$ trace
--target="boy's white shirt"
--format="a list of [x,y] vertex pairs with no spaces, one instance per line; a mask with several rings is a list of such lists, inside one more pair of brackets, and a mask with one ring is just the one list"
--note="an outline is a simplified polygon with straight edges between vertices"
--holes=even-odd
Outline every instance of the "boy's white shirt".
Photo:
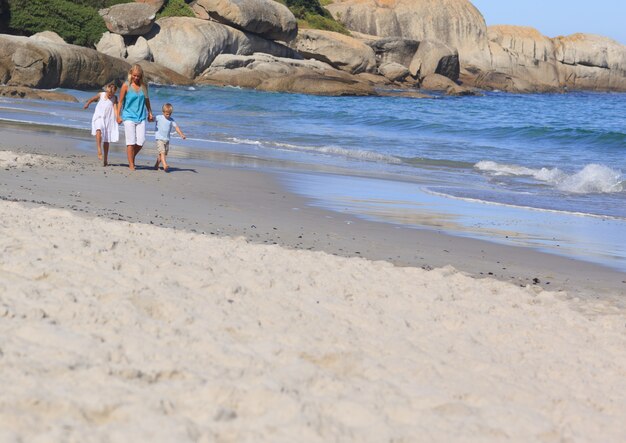
[[[155,139],[158,140],[170,141],[170,134],[173,129],[177,127],[177,124],[173,117],[168,118],[162,114],[155,117]],[[168,127],[167,131],[159,126],[159,121],[163,121],[166,123],[162,126]]]

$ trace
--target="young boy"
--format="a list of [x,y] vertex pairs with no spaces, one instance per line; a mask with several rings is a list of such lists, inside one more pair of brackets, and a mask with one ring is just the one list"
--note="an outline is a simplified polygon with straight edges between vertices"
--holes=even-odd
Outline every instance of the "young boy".
[[173,111],[173,107],[169,102],[162,106],[162,112],[163,114],[156,117],[155,137],[158,151],[157,158],[154,168],[157,170],[162,162],[164,171],[168,171],[169,168],[166,162],[166,157],[169,151],[170,135],[173,127],[183,140],[187,137],[184,135],[175,121],[171,116]]

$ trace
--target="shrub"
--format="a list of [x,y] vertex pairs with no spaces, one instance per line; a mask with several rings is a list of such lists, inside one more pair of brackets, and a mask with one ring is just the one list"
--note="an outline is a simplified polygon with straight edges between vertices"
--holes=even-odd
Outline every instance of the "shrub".
[[332,18],[328,18],[323,16],[311,14],[306,14],[304,19],[298,20],[298,24],[300,28],[310,28],[315,29],[326,30],[344,34],[346,35],[350,35],[349,30],[342,24],[336,21]]
[[8,27],[10,32],[21,35],[30,35],[47,30],[56,32],[68,43],[85,46],[94,46],[107,29],[103,20],[99,15],[96,9],[92,7],[66,0],[9,0]]
[[112,6],[117,4],[128,3],[134,2],[134,0],[72,0],[72,3],[79,4],[84,6],[88,6],[99,10],[100,9]]
[[[298,24],[300,28],[309,28],[333,31],[348,35],[350,34],[346,27],[335,20],[327,9],[323,7],[319,0],[283,0],[284,4],[289,8],[298,20]],[[331,0],[321,0],[326,4],[330,4]]]
[[287,6],[297,18],[301,19],[305,19],[307,14],[319,15],[323,17],[332,18],[331,14],[327,10],[321,6],[319,0],[284,0]]
[[157,18],[166,17],[174,17],[178,16],[187,17],[195,17],[193,10],[188,6],[184,0],[168,0],[167,3],[160,13],[157,16]]

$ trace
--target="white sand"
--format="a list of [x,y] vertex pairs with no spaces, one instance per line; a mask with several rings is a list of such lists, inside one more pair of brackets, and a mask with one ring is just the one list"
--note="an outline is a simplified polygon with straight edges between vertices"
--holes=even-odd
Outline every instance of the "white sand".
[[0,441],[137,442],[366,442],[465,441],[617,442],[626,440],[626,314],[604,302],[566,301],[538,289],[516,287],[501,281],[471,279],[450,268],[431,271],[310,252],[247,244],[243,239],[220,239],[146,225],[80,217],[59,209],[27,208],[16,203],[0,203]]
[[22,169],[28,167],[52,167],[64,162],[61,160],[56,160],[49,156],[34,154],[17,153],[10,151],[0,151],[0,168],[5,169]]

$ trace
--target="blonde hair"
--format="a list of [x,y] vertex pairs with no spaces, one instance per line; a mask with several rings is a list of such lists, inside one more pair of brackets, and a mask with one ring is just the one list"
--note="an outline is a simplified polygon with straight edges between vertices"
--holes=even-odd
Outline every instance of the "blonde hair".
[[128,78],[127,82],[130,87],[132,80],[132,74],[133,72],[137,72],[140,77],[139,81],[139,85],[142,87],[145,97],[148,98],[148,89],[144,76],[144,72],[142,68],[139,64],[134,64],[130,69],[128,73]]
[[173,111],[173,106],[169,103],[167,103],[162,106],[162,112],[168,112],[172,113]]

